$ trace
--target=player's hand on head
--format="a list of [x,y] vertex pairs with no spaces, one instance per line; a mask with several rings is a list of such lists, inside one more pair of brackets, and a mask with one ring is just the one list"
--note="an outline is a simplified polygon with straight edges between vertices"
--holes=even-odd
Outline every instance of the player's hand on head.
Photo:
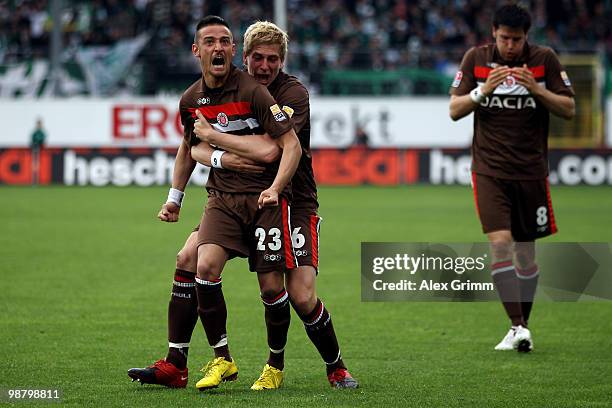
[[509,67],[505,66],[500,66],[491,70],[484,85],[482,86],[482,90],[485,95],[489,95],[510,75],[511,75],[512,71]]
[[196,137],[203,141],[208,142],[210,141],[210,135],[213,130],[211,126],[203,115],[200,110],[196,110],[196,114],[198,119],[194,122],[194,133]]
[[254,173],[258,174],[263,172],[266,168],[254,161],[240,156],[230,152],[225,152],[222,158],[222,162],[223,168],[234,171],[239,172]]
[[261,192],[258,201],[258,205],[260,209],[265,207],[276,206],[279,204],[279,194],[277,190],[271,187]]
[[180,208],[178,205],[172,202],[167,202],[163,204],[158,214],[158,218],[162,221],[167,222],[177,222],[179,218]]

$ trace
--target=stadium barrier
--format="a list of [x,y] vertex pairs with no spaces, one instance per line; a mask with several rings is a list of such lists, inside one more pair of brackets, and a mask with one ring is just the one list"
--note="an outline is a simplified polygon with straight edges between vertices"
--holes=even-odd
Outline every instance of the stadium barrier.
[[[5,124],[0,141],[0,147],[26,147],[37,120],[41,119],[48,136],[47,144],[51,147],[175,147],[179,145],[183,134],[178,108],[178,98],[164,97],[165,98],[134,99],[0,100],[0,122]],[[311,126],[311,142],[313,147],[347,148],[354,144],[358,134],[366,133],[368,145],[377,148],[398,147],[402,148],[457,147],[469,146],[472,134],[472,120],[452,122],[448,112],[448,97],[418,98],[392,98],[370,97],[353,98],[331,97],[313,97],[310,102]],[[202,99],[202,107],[207,102]]]
[[[400,148],[372,149],[364,147],[353,147],[348,149],[326,148],[313,150],[313,164],[316,177],[319,185],[372,185],[389,186],[415,184],[451,185],[455,184],[466,185],[470,184],[470,153],[468,149],[404,149]],[[176,148],[82,148],[45,148],[40,155],[39,183],[75,186],[125,186],[130,185],[145,186],[170,184]],[[551,185],[612,185],[612,149],[552,149],[549,156]],[[0,185],[29,185],[32,180],[32,154],[28,148],[0,148]],[[198,165],[191,181],[195,185],[203,185],[207,179],[209,169]]]

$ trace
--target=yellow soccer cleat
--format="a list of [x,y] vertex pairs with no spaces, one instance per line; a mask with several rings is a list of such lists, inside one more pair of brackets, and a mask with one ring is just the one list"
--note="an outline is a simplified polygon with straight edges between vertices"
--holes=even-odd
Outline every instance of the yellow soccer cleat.
[[283,382],[283,372],[267,364],[266,364],[260,376],[254,383],[251,388],[253,390],[257,390],[276,389],[280,388]]
[[204,373],[204,377],[196,383],[196,388],[202,391],[213,388],[215,388],[223,381],[235,381],[238,376],[238,368],[234,361],[228,361],[223,357],[218,357],[208,362],[200,371]]

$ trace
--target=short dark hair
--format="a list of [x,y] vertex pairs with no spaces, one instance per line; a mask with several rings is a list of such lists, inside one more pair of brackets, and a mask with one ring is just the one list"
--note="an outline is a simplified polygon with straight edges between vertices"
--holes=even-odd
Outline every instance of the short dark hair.
[[197,36],[200,29],[204,27],[215,25],[221,25],[226,27],[232,32],[227,22],[221,17],[214,15],[208,15],[200,20],[197,24],[194,37],[194,43],[197,43]]
[[522,28],[525,33],[527,33],[531,26],[531,17],[528,11],[523,7],[517,4],[509,4],[501,7],[496,10],[493,21],[493,26],[496,30],[501,24],[512,28]]

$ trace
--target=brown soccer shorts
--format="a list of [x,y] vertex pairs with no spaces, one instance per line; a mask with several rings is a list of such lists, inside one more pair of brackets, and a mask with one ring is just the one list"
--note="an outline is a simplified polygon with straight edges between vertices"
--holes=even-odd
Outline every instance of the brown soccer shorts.
[[198,232],[198,246],[205,244],[216,244],[226,249],[231,257],[248,257],[250,271],[263,273],[275,271],[283,272],[296,267],[296,261],[291,242],[290,208],[286,199],[282,197],[278,206],[258,209],[258,202],[259,194],[242,194],[221,192],[216,190],[210,190],[208,200]]
[[472,173],[472,185],[478,214],[483,228],[483,232],[487,233],[502,230],[510,230],[515,241],[530,241],[556,233],[557,231],[550,195],[549,183],[547,178],[536,180],[514,180],[502,179],[480,174]]
[[314,210],[310,209],[305,209],[292,207],[291,212],[292,242],[295,254],[298,262],[298,266],[313,266],[318,272],[319,246],[319,231],[322,218],[318,216]]

